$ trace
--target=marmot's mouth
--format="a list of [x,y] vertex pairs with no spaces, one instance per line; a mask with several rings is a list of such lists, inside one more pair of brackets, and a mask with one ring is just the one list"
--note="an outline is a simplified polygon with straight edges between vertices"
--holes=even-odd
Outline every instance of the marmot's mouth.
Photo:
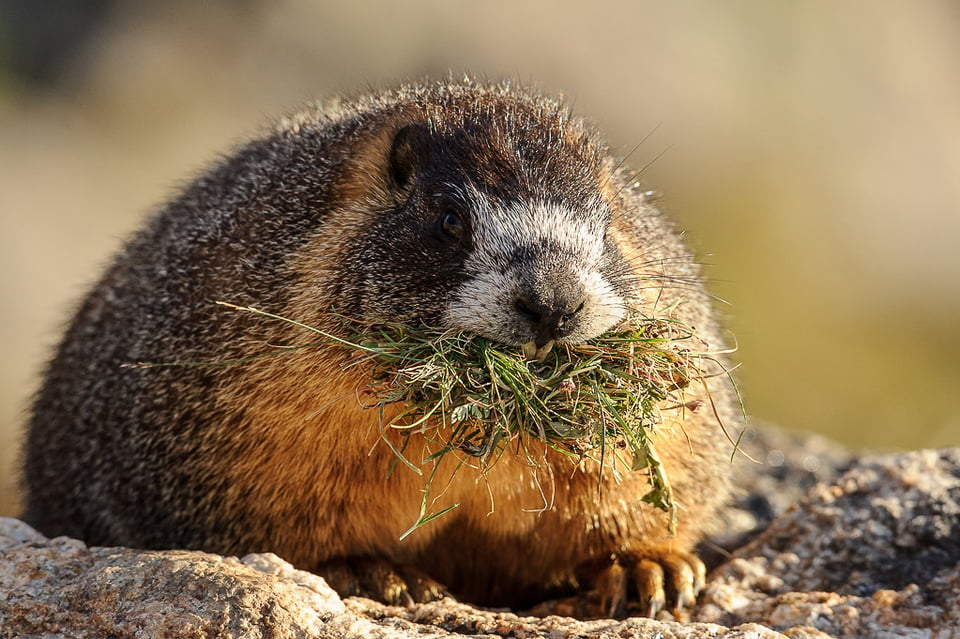
[[551,351],[557,340],[551,339],[541,345],[538,341],[532,340],[521,345],[522,351],[526,359],[536,361],[543,361]]
[[543,360],[557,343],[570,345],[587,341],[599,336],[619,323],[626,314],[626,300],[602,279],[592,282],[588,292],[582,295],[556,295],[551,299],[531,294],[521,295],[510,282],[503,282],[498,272],[489,272],[472,278],[450,293],[441,322],[448,328],[466,331],[504,345],[520,348],[527,359]]

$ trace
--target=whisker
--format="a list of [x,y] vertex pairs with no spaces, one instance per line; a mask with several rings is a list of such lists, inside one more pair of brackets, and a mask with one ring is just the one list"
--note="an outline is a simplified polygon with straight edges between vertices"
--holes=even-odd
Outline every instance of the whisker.
[[655,163],[665,155],[669,151],[674,147],[671,145],[665,148],[648,162],[640,169],[631,174],[629,178],[624,181],[620,189],[615,193],[618,198],[625,188],[633,188],[633,183]]
[[614,166],[606,180],[600,185],[600,189],[603,190],[634,154],[660,127],[662,122],[656,124],[624,157],[620,159],[618,163]]

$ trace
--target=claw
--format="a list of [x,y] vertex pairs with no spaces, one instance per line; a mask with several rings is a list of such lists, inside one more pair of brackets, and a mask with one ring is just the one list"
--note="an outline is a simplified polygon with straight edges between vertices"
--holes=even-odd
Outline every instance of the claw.
[[440,599],[447,595],[444,587],[423,573],[409,566],[395,565],[387,560],[367,557],[354,557],[328,561],[321,565],[317,571],[341,597],[354,596],[363,596],[392,605],[408,607],[421,603]]
[[407,591],[412,599],[411,603],[423,603],[431,601],[435,601],[451,596],[444,586],[417,569],[405,565],[395,567],[404,583],[405,582]]
[[637,588],[638,600],[642,614],[653,619],[659,611],[663,609],[666,603],[666,597],[664,589],[664,576],[665,572],[661,564],[649,559],[644,559],[635,563],[632,570],[634,582]]
[[600,616],[615,618],[623,616],[627,598],[627,586],[628,582],[626,570],[617,563],[612,563],[597,577],[596,589],[600,598],[599,602]]
[[693,605],[706,580],[706,570],[702,561],[691,553],[678,552],[651,557],[644,557],[636,555],[621,556],[596,573],[595,589],[598,605],[590,614],[594,616],[621,617],[631,614],[637,614],[653,618],[666,608],[669,601],[674,615]]

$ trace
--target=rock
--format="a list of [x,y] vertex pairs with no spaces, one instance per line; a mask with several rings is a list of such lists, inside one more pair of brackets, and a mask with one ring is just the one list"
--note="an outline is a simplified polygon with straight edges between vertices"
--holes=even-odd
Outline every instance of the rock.
[[[47,539],[16,519],[0,519],[0,637],[368,637],[397,638],[502,637],[733,638],[960,637],[960,448],[856,459],[827,442],[774,433],[758,433],[746,444],[766,465],[737,463],[742,497],[728,515],[727,541],[750,539],[713,571],[690,623],[644,619],[582,621],[558,616],[538,618],[476,608],[449,600],[407,608],[388,607],[359,597],[342,600],[317,576],[296,569],[272,554],[263,554],[234,559],[198,552],[96,548],[68,538]],[[806,484],[812,488],[791,507],[786,505]],[[761,533],[763,523],[785,508]]]
[[363,617],[400,623],[404,622],[411,638],[423,636],[424,628],[439,628],[450,633],[438,636],[449,637],[514,637],[520,639],[532,639],[536,637],[548,637],[552,639],[587,639],[591,638],[644,639],[655,637],[666,639],[699,639],[703,638],[744,639],[768,639],[783,638],[782,634],[752,623],[746,623],[733,628],[706,623],[681,623],[640,618],[633,618],[622,621],[606,620],[582,621],[566,617],[550,616],[543,618],[519,616],[513,613],[482,610],[450,600],[415,606],[409,609],[385,606],[368,600],[353,598],[347,600],[346,605]]
[[343,602],[318,576],[298,570],[272,554],[249,555],[241,560],[191,551],[141,551],[122,548],[89,548],[81,542],[63,537],[49,540],[16,519],[0,518],[0,637],[162,637],[166,638],[213,637],[337,638],[360,637],[433,639],[469,636],[549,637],[553,638],[615,636],[625,639],[658,636],[668,639],[694,639],[702,637],[767,639],[783,636],[753,624],[731,629],[709,624],[683,624],[640,619],[586,622],[557,617],[539,619],[483,610],[449,600],[407,609],[392,608],[358,597]]
[[63,537],[49,540],[16,519],[1,518],[0,529],[0,637],[44,636],[95,637],[245,637],[249,636],[304,637],[320,636],[325,624],[344,611],[344,604],[320,577],[296,569],[274,555],[252,555],[242,560],[197,552],[175,551],[141,551],[119,548],[89,548],[81,542]]
[[760,427],[751,426],[740,437],[739,448],[742,452],[733,456],[733,484],[735,488],[734,501],[721,515],[717,533],[701,544],[698,553],[711,569],[767,527],[774,518],[782,513],[818,483],[832,481],[850,466],[854,458],[852,453],[838,444],[821,436],[807,433],[795,433],[764,425]]
[[834,482],[819,484],[712,574],[693,617],[729,625],[751,621],[794,634],[790,636],[870,637],[960,637],[960,448],[863,458]]

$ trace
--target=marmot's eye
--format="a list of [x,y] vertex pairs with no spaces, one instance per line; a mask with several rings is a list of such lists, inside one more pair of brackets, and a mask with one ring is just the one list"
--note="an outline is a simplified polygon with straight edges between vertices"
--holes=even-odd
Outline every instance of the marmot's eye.
[[462,217],[459,212],[453,209],[447,209],[443,214],[440,223],[440,228],[443,234],[449,238],[458,241],[462,239],[465,231],[465,225]]

